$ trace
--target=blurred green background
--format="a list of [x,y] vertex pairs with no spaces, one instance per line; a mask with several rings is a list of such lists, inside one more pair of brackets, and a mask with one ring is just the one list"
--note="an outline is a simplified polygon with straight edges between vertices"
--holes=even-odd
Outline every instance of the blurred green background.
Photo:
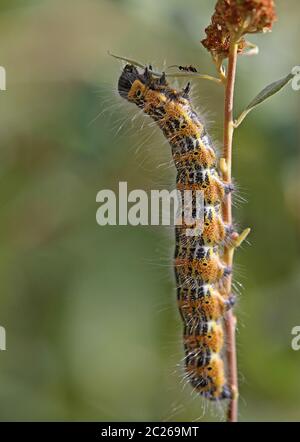
[[[96,193],[102,189],[117,189],[119,181],[127,181],[130,189],[173,188],[174,168],[159,165],[170,160],[170,152],[158,130],[141,127],[143,119],[130,120],[137,113],[117,96],[116,85],[122,64],[107,55],[107,50],[153,64],[160,70],[166,64],[194,64],[201,72],[214,73],[209,53],[199,44],[214,8],[213,0],[46,0],[16,1],[1,1],[0,30],[1,53],[0,64],[7,70],[7,91],[1,92],[0,167],[1,186],[0,241],[0,324],[7,329],[7,351],[0,352],[0,420],[222,420],[222,409],[207,407],[182,381],[181,325],[177,311],[171,260],[174,244],[172,229],[160,227],[101,227],[96,224]],[[241,228],[252,226],[251,246],[245,245],[236,255],[235,282],[243,284],[238,303],[238,348],[241,395],[240,420],[300,420],[300,353],[291,349],[291,329],[300,323],[300,206],[299,93],[289,87],[250,115],[236,133],[234,147],[234,175],[246,204],[237,204],[234,217]],[[277,1],[279,20],[272,33],[250,38],[261,47],[259,56],[239,58],[236,100],[236,114],[268,83],[284,76],[300,62],[299,37],[300,4],[297,0]],[[221,146],[223,89],[210,82],[193,82],[194,102],[205,112],[211,133]]]

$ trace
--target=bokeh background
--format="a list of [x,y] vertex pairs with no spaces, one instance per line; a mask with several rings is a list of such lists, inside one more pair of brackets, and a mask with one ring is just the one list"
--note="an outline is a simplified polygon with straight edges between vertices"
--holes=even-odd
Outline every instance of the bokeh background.
[[[194,64],[202,72],[215,73],[209,55],[199,43],[215,6],[213,0],[48,0],[30,1],[6,0],[0,6],[0,64],[7,70],[7,90],[0,92],[0,202],[0,324],[7,329],[7,350],[0,352],[0,420],[154,420],[165,421],[222,419],[222,410],[205,406],[182,381],[181,361],[181,326],[176,307],[171,259],[174,245],[172,230],[164,227],[99,227],[96,222],[96,193],[102,189],[117,189],[119,181],[127,181],[130,189],[172,188],[175,172],[168,165],[171,154],[160,133],[138,119],[131,120],[136,112],[116,95],[116,83],[123,64],[107,55],[107,50],[153,64],[160,70],[166,64]],[[234,147],[234,175],[239,187],[239,194],[247,203],[236,202],[235,217],[241,228],[252,226],[250,241],[236,255],[235,282],[243,285],[238,300],[238,350],[241,394],[240,420],[300,421],[300,353],[291,349],[291,329],[300,323],[300,177],[299,112],[300,94],[289,86],[250,115],[236,133]],[[277,0],[279,20],[272,33],[250,38],[261,47],[258,57],[240,57],[236,94],[236,115],[267,84],[284,76],[300,62],[299,37],[300,3],[295,0]],[[212,82],[193,82],[194,101],[206,115],[210,131],[217,142],[222,139],[222,89]]]

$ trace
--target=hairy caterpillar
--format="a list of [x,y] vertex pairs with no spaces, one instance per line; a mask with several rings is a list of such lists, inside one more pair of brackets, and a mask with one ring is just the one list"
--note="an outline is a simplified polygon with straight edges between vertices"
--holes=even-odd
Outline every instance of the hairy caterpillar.
[[223,182],[217,171],[217,157],[210,138],[206,132],[204,124],[193,109],[189,97],[190,84],[179,92],[168,85],[164,73],[157,79],[147,67],[142,73],[133,64],[126,64],[118,81],[118,91],[123,98],[135,104],[154,120],[161,129],[171,146],[174,163],[177,170],[177,187],[178,191],[191,190],[202,190],[204,194],[204,228],[201,236],[191,237],[186,234],[187,225],[176,226],[175,272],[177,285],[177,301],[184,327],[183,340],[185,355],[185,370],[191,385],[204,397],[213,400],[231,398],[231,392],[226,382],[222,352],[224,336],[222,319],[225,313],[233,304],[234,297],[225,298],[222,288],[224,278],[231,273],[231,269],[226,267],[221,258],[222,246],[230,237],[233,231],[232,227],[223,223],[220,207],[225,195],[233,190],[232,185]]

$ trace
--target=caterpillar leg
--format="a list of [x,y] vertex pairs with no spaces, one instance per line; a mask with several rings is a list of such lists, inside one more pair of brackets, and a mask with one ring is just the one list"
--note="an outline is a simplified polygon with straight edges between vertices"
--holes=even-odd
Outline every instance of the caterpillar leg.
[[216,392],[211,392],[200,394],[203,396],[208,399],[212,401],[225,400],[229,400],[233,398],[233,394],[230,388],[226,383],[223,387],[222,391],[220,393],[218,397],[215,393]]
[[234,306],[236,303],[236,296],[233,294],[231,294],[224,302],[226,306],[227,310],[229,310],[234,307]]

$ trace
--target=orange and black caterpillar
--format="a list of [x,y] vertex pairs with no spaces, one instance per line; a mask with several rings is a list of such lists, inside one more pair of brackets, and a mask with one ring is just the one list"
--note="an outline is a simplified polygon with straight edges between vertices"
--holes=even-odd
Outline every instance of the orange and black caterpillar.
[[185,190],[202,190],[204,194],[204,227],[201,236],[187,236],[187,225],[176,226],[175,273],[176,277],[178,306],[184,326],[183,339],[185,354],[185,372],[192,386],[203,396],[212,400],[231,398],[231,392],[226,382],[222,357],[223,339],[223,319],[225,312],[234,304],[234,296],[226,297],[223,292],[223,279],[231,273],[231,269],[225,266],[221,259],[222,247],[233,232],[232,227],[223,222],[220,208],[225,195],[233,190],[232,185],[223,182],[219,175],[217,157],[212,142],[205,129],[204,124],[192,107],[189,97],[190,85],[179,91],[169,87],[164,73],[159,77],[153,75],[150,69],[146,68],[141,72],[133,65],[127,63],[118,81],[118,91],[122,97],[138,106],[158,124],[171,146],[173,159],[177,170],[177,188],[181,193]]

